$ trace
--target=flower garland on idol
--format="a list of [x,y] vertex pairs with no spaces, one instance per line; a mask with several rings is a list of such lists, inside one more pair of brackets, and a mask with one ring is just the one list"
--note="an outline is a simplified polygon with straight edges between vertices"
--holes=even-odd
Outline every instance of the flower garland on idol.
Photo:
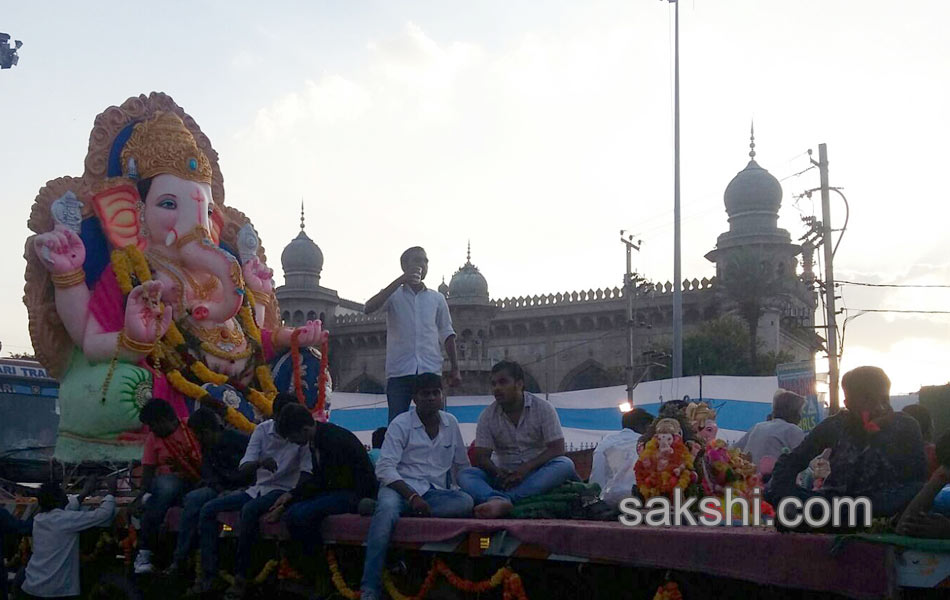
[[674,489],[679,488],[685,492],[690,485],[696,482],[696,474],[693,469],[694,459],[687,446],[680,440],[675,440],[672,444],[673,451],[665,468],[661,470],[655,469],[659,455],[659,445],[657,439],[652,439],[646,445],[634,467],[638,489],[645,500],[657,496],[672,497]]
[[[694,457],[682,439],[682,431],[678,422],[673,419],[662,419],[657,423],[655,436],[647,442],[634,467],[638,489],[641,495],[645,499],[661,496],[672,498],[675,489],[679,488],[687,495],[693,495],[691,489],[697,481],[697,475],[694,469]],[[668,446],[661,449],[661,434],[672,438]]]
[[[151,349],[148,356],[153,367],[164,374],[169,382],[176,391],[200,403],[218,403],[200,384],[230,385],[244,394],[245,398],[264,416],[272,414],[272,403],[278,393],[264,355],[261,332],[253,317],[254,302],[252,294],[248,293],[242,278],[238,278],[244,300],[239,312],[239,323],[252,348],[258,367],[253,371],[259,387],[255,388],[243,384],[238,377],[230,377],[212,370],[192,352],[185,337],[173,320],[164,336]],[[111,263],[122,293],[127,297],[133,288],[152,279],[151,269],[142,252],[134,244],[112,251]],[[240,431],[251,432],[256,426],[233,407],[225,406],[227,422]],[[104,386],[106,390],[115,367],[116,357],[114,356]],[[165,310],[160,302],[159,311]]]

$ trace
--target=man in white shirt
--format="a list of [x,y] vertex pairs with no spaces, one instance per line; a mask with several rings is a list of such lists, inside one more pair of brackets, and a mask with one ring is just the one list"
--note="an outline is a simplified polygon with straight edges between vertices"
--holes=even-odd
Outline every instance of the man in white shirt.
[[798,394],[780,388],[773,396],[771,420],[758,423],[736,443],[736,447],[749,454],[759,473],[766,477],[770,476],[776,461],[784,453],[795,449],[805,439],[805,434],[797,423],[801,421],[805,398]]
[[300,404],[290,404],[282,408],[276,420],[265,421],[258,425],[251,436],[245,454],[240,463],[240,471],[248,475],[256,473],[256,484],[244,490],[233,492],[206,503],[200,511],[199,528],[203,577],[194,591],[201,593],[210,591],[217,569],[217,547],[219,530],[218,513],[240,510],[240,525],[235,568],[235,584],[227,591],[226,598],[241,597],[244,592],[253,544],[257,541],[259,530],[259,519],[270,510],[279,497],[295,488],[303,477],[309,477],[313,469],[309,443],[315,429],[314,422],[308,410]]
[[58,483],[48,482],[41,486],[38,497],[40,512],[34,517],[33,530],[33,553],[27,566],[21,590],[30,597],[48,598],[53,597],[78,597],[81,593],[80,576],[79,535],[81,531],[110,523],[115,513],[115,495],[116,482],[113,476],[108,482],[108,493],[103,499],[99,507],[90,511],[81,511],[81,505],[84,498],[95,489],[95,480],[89,477],[80,495],[68,497]]
[[381,485],[375,510],[366,540],[367,547],[361,586],[363,600],[378,600],[382,598],[381,575],[391,534],[400,516],[405,513],[421,516],[455,518],[471,516],[474,501],[467,493],[450,487],[450,474],[453,480],[459,470],[469,465],[465,447],[456,418],[440,409],[443,404],[442,382],[440,375],[425,373],[416,378],[413,396],[415,407],[395,418],[388,427],[375,470]]
[[640,407],[622,414],[622,431],[605,436],[598,444],[593,453],[592,467],[589,479],[590,483],[596,483],[602,488],[600,498],[615,508],[623,499],[632,495],[632,489],[635,482],[634,467],[638,457],[637,444],[642,435],[654,420],[654,416]]
[[550,403],[524,390],[524,369],[515,361],[501,361],[492,366],[490,382],[495,401],[483,410],[478,420],[474,445],[473,467],[464,470],[459,477],[459,486],[473,497],[476,503],[473,515],[478,518],[501,518],[513,509],[513,503],[525,498],[546,493],[567,481],[577,479],[574,462],[565,455],[564,437],[556,410]]
[[382,309],[387,315],[386,388],[390,422],[398,415],[409,409],[415,376],[424,373],[435,373],[441,375],[443,362],[441,347],[443,341],[450,363],[449,385],[455,386],[461,383],[454,332],[448,307],[444,296],[437,291],[428,289],[423,282],[427,273],[428,259],[424,249],[420,247],[411,247],[399,257],[403,273],[385,288],[366,302],[364,310],[367,315]]

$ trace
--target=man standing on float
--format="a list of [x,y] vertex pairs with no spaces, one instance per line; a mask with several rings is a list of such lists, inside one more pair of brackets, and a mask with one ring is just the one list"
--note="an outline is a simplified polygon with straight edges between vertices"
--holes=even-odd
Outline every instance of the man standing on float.
[[387,316],[386,390],[389,409],[388,422],[409,409],[416,375],[424,373],[442,374],[443,361],[441,347],[443,341],[451,366],[448,382],[451,386],[460,385],[461,379],[451,318],[445,297],[437,291],[428,289],[423,282],[427,273],[428,261],[425,249],[413,246],[402,253],[400,262],[403,273],[385,288],[366,302],[364,309],[367,315],[383,309]]

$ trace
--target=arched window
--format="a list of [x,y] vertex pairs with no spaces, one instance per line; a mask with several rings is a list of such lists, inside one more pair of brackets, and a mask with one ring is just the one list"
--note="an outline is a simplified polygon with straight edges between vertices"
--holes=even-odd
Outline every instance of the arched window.
[[305,321],[303,311],[298,310],[293,313],[293,325],[298,326],[303,325]]
[[313,311],[309,311],[307,314],[307,320],[309,321],[313,321],[317,319],[317,314]]
[[343,392],[375,394],[385,394],[385,387],[378,381],[365,373],[362,373],[339,390]]
[[600,388],[615,385],[623,382],[616,382],[599,363],[593,360],[589,359],[579,365],[567,374],[562,381],[559,391],[569,391]]

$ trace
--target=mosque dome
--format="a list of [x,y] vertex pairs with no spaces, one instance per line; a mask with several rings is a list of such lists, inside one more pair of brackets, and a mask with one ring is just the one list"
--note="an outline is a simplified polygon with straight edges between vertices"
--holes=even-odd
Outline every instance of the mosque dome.
[[783,194],[782,187],[777,179],[755,161],[754,135],[750,144],[750,163],[732,179],[726,188],[724,195],[724,200],[727,212],[732,217],[742,213],[763,211],[777,214],[780,207]]
[[292,287],[311,287],[319,284],[320,275],[324,262],[324,256],[318,245],[311,240],[304,230],[304,221],[303,206],[301,206],[301,215],[300,232],[283,250],[281,256],[281,263],[286,283]]
[[285,273],[296,272],[302,272],[318,274],[322,271],[324,257],[319,247],[307,235],[302,229],[299,234],[284,249],[281,255],[282,268]]
[[470,245],[466,262],[452,277],[448,286],[448,297],[452,299],[471,298],[482,298],[486,299],[489,297],[487,280],[480,272],[476,266],[471,263],[470,256]]

